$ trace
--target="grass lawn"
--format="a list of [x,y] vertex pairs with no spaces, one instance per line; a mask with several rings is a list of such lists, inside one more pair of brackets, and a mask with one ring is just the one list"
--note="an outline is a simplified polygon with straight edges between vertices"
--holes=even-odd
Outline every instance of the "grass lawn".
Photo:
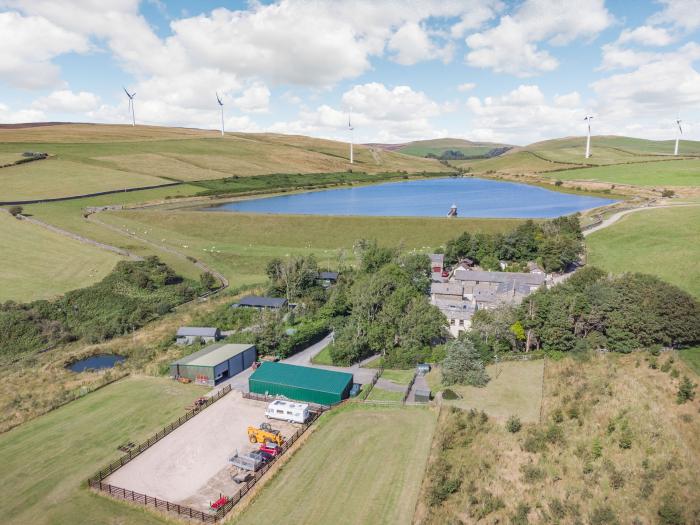
[[2,521],[6,524],[113,523],[122,525],[167,523],[167,521],[151,514],[94,494],[86,488],[85,480],[97,470],[120,455],[115,447],[126,441],[140,442],[183,413],[186,405],[203,393],[204,389],[164,379],[146,378],[134,378],[118,382],[23,425],[0,436],[0,461],[2,472],[3,489],[0,493],[0,507],[3,513]]
[[415,374],[415,369],[403,370],[389,369],[385,369],[383,372],[381,377],[383,378],[399,384],[408,385]]
[[394,401],[399,402],[403,401],[405,393],[385,390],[376,386],[374,386],[367,398],[367,400],[384,401]]
[[700,345],[695,347],[679,350],[678,353],[681,358],[686,364],[690,368],[700,375]]
[[566,168],[567,164],[544,160],[528,151],[516,151],[518,152],[503,155],[489,159],[481,159],[469,161],[451,161],[450,164],[464,168],[468,168],[474,173],[484,173],[488,171],[495,171],[505,173],[517,174],[528,173],[537,173]]
[[612,165],[581,169],[567,170],[546,174],[552,178],[562,180],[591,180],[614,183],[641,186],[666,187],[678,186],[695,187],[700,186],[700,159],[692,159],[690,160],[671,160],[667,161]]
[[700,298],[700,242],[698,242],[698,226],[700,222],[700,206],[645,210],[629,214],[613,225],[590,235],[586,238],[588,263],[614,273],[637,272],[653,274],[675,285]]
[[380,368],[382,365],[383,359],[381,355],[379,355],[374,358],[363,365],[363,368]]
[[[461,399],[444,401],[445,404],[452,405],[465,409],[484,410],[488,415],[503,421],[512,415],[517,415],[524,422],[538,422],[542,397],[542,383],[544,364],[544,360],[533,360],[531,361],[508,361],[486,367],[491,379],[487,385],[482,388],[460,385],[455,385],[448,387],[461,396]],[[439,385],[435,380],[439,370],[434,369],[427,376],[428,383],[434,392],[445,387]]]
[[66,237],[25,221],[18,220],[5,213],[0,213],[0,251],[2,255],[0,267],[0,302],[11,300],[23,302],[52,297],[73,289],[88,286],[100,280],[110,272],[121,257],[113,253]]
[[294,456],[264,488],[258,496],[233,522],[237,525],[256,524],[319,525],[381,524],[396,525],[411,524],[436,420],[435,412],[422,408],[382,408],[354,405],[347,408],[335,410],[324,416],[313,433]]
[[84,163],[52,158],[4,168],[0,172],[0,183],[3,189],[2,198],[6,201],[15,201],[45,198],[53,198],[97,192],[163,184],[171,181],[153,176],[116,170]]
[[330,346],[331,345],[327,346],[311,359],[311,362],[318,365],[325,365],[332,366],[333,364],[330,354]]

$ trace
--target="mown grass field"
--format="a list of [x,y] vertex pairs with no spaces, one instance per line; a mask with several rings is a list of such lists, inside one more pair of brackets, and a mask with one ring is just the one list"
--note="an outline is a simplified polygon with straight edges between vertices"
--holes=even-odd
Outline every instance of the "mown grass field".
[[307,525],[346,524],[377,524],[398,525],[411,524],[435,425],[436,413],[425,408],[372,408],[355,405],[348,408],[336,410],[324,417],[309,438],[290,460],[262,490],[251,504],[232,522],[238,525],[276,523]]
[[674,208],[642,210],[625,216],[616,223],[587,237],[587,263],[615,273],[638,272],[656,275],[700,298],[700,242],[698,242],[698,226],[700,222],[700,205]]
[[697,473],[700,468],[700,399],[679,406],[675,401],[679,380],[672,377],[674,368],[682,376],[687,370],[673,353],[659,358],[660,364],[673,357],[669,372],[650,368],[644,354],[622,355],[594,355],[587,360],[564,359],[546,364],[543,423],[525,423],[516,434],[506,430],[504,423],[444,407],[437,426],[442,430],[436,436],[415,524],[488,523],[540,524],[551,523],[622,524],[626,523],[685,524],[697,523],[700,518],[700,488],[697,483]]
[[700,377],[700,346],[694,347],[685,349],[678,351],[679,355],[689,368],[693,370]]
[[393,383],[408,385],[415,374],[415,370],[413,369],[404,370],[392,369],[385,369],[382,374],[381,378],[395,382]]
[[[444,400],[444,404],[458,407],[465,410],[472,409],[485,411],[488,415],[502,421],[513,415],[520,417],[523,422],[537,422],[539,418],[542,395],[542,387],[544,364],[544,360],[523,361],[508,361],[486,367],[491,380],[485,387],[480,388],[463,385],[455,385],[448,387],[462,398],[451,400]],[[436,392],[445,388],[441,383],[439,368],[434,368],[426,377],[432,391]]]
[[19,302],[28,302],[36,299],[49,298],[73,289],[87,286],[98,281],[110,272],[116,263],[123,258],[114,253],[76,241],[25,221],[18,220],[6,213],[0,213],[0,252],[2,256],[0,267],[0,302],[11,300]]
[[496,172],[512,174],[537,173],[555,170],[566,169],[570,164],[549,161],[539,157],[528,151],[516,151],[512,153],[507,153],[503,155],[489,159],[479,159],[468,161],[450,161],[450,164],[463,168],[468,168],[470,172],[477,173]]
[[375,239],[384,245],[396,246],[401,245],[406,249],[426,250],[440,245],[463,231],[506,231],[520,224],[520,220],[465,219],[411,218],[306,216],[283,216],[200,211],[154,210],[125,211],[100,213],[99,220],[137,232],[142,236],[171,246],[187,254],[211,264],[230,278],[235,285],[261,282],[265,280],[265,264],[270,258],[314,253],[322,266],[337,267],[341,263],[354,262],[353,245],[359,239]]
[[678,186],[695,187],[700,186],[700,159],[689,159],[687,160],[674,160],[655,162],[649,162],[633,164],[625,164],[561,171],[545,174],[549,177],[560,180],[590,180],[639,186],[668,187]]
[[398,403],[402,401],[404,397],[404,392],[399,392],[387,390],[380,387],[374,386],[367,397],[367,400],[372,401],[389,401]]
[[85,480],[100,468],[121,455],[115,447],[126,441],[140,442],[183,413],[184,407],[204,392],[204,388],[181,384],[165,379],[135,378],[120,381],[8,432],[0,435],[0,463],[2,467],[2,489],[0,493],[0,505],[3,523],[20,525],[31,524],[87,523],[153,524],[170,522],[144,511],[92,493],[86,487]]

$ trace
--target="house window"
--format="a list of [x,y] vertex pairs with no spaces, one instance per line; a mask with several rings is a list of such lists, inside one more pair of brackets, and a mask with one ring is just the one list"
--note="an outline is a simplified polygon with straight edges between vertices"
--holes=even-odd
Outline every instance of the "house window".
[[451,319],[450,322],[451,325],[455,325],[455,319]]
[[464,321],[465,320],[461,319],[459,321],[459,326],[464,326]]

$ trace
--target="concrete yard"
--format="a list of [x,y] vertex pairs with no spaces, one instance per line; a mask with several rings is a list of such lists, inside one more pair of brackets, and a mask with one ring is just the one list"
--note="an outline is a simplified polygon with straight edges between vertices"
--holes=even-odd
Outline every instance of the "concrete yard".
[[[230,496],[238,490],[238,485],[231,480],[231,472],[235,470],[227,460],[237,452],[243,453],[258,447],[249,442],[247,432],[248,425],[257,426],[266,419],[264,413],[268,403],[244,399],[240,392],[232,391],[110,476],[104,481],[112,485],[201,510],[209,510],[209,504],[219,498],[220,494]],[[294,433],[298,425],[270,419],[271,424],[287,438]]]

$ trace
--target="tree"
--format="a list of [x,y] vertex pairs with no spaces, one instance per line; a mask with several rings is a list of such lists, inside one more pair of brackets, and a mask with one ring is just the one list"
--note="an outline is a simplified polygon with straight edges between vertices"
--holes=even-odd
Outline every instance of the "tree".
[[697,385],[691,381],[688,376],[684,376],[679,386],[677,394],[677,403],[682,404],[688,401],[692,401],[695,396],[695,389]]
[[270,260],[266,268],[266,272],[271,282],[271,287],[272,291],[284,295],[288,302],[292,302],[302,297],[310,292],[317,285],[318,269],[316,259],[312,256],[297,256],[288,258],[283,260],[278,258]]
[[218,287],[217,281],[213,275],[209,272],[205,272],[200,275],[200,283],[202,287],[206,290],[212,290]]
[[24,207],[15,205],[16,206],[10,206],[8,210],[11,215],[15,217],[23,213],[23,208]]
[[393,260],[396,256],[396,250],[388,247],[380,247],[376,240],[368,241],[370,240],[362,239],[355,243],[354,248],[360,260],[361,271],[365,273],[372,273],[378,270]]
[[276,312],[263,310],[260,314],[259,322],[253,327],[254,341],[258,353],[262,355],[274,355],[276,354],[285,335],[282,325],[280,315]]
[[446,346],[447,355],[442,365],[442,370],[443,382],[447,385],[451,385],[459,383],[482,387],[486,385],[490,379],[485,370],[484,365],[478,352],[471,341],[467,339],[461,340],[449,341]]

